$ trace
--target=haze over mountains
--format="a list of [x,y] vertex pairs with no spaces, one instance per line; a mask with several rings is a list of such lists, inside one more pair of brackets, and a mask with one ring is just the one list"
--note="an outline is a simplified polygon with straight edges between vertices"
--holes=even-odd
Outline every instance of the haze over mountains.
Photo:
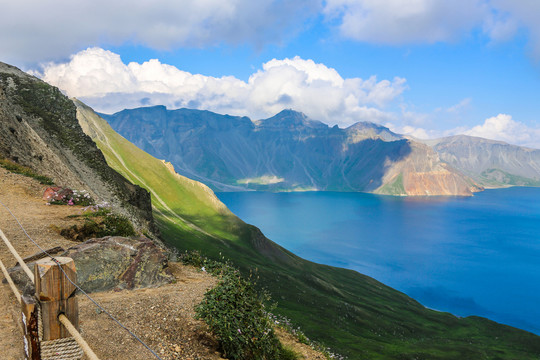
[[122,111],[111,115],[102,115],[114,129],[142,149],[157,157],[170,160],[179,173],[203,182],[218,191],[258,190],[283,191],[315,190],[338,191],[359,191],[395,195],[469,195],[485,186],[527,185],[532,186],[540,185],[540,151],[472,137],[463,136],[426,141],[420,141],[406,138],[374,123],[360,122],[344,129],[307,118],[304,114],[290,110],[285,110],[268,119],[253,121],[248,118],[217,114],[207,111],[185,109],[167,110],[163,105]]

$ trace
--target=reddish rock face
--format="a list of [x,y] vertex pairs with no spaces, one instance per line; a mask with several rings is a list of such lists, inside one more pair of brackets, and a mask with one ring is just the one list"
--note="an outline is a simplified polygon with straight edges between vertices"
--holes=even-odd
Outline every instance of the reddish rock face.
[[49,202],[52,201],[62,201],[66,199],[70,200],[69,199],[73,194],[73,190],[69,189],[70,188],[53,187],[49,187],[44,191],[43,196],[43,200],[45,200]]

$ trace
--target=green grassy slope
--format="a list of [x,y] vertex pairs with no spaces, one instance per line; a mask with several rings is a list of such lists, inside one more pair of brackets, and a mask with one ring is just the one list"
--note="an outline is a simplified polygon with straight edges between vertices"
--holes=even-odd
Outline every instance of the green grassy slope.
[[181,250],[198,250],[212,258],[223,256],[245,271],[256,270],[260,277],[260,284],[268,289],[278,304],[277,312],[290,318],[305,331],[308,336],[319,341],[351,359],[538,359],[540,355],[540,337],[481,318],[472,317],[460,319],[450,314],[429,310],[405,295],[357,272],[308,262],[287,251],[269,240],[256,228],[244,223],[225,208],[207,187],[174,173],[164,162],[150,156],[114,132],[107,123],[82,104],[77,102],[78,117],[85,132],[93,138],[105,155],[109,164],[133,182],[150,190],[156,218],[165,243]]

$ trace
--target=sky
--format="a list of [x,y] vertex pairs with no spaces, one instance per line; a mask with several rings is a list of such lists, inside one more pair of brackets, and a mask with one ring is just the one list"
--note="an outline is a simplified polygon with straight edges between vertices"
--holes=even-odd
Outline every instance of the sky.
[[422,138],[434,138],[458,134],[468,134],[540,149],[540,20],[540,0],[256,0],[107,0],[82,1],[78,0],[0,0],[0,61],[14,65],[60,88],[67,96],[79,98],[97,111],[107,113],[143,106],[164,105],[171,109],[184,107],[214,111],[223,114],[248,116],[254,120],[267,118],[286,108],[300,111],[313,119],[344,128],[358,121],[369,121],[384,125],[396,132]]

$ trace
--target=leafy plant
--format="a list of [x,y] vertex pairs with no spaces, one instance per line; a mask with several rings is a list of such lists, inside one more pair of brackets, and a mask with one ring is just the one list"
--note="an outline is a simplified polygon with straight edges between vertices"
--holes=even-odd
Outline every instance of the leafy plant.
[[221,276],[218,285],[206,293],[203,300],[196,308],[196,317],[206,322],[210,329],[218,339],[224,354],[228,358],[234,360],[292,360],[297,359],[297,355],[292,350],[284,348],[275,334],[271,320],[265,304],[270,303],[270,295],[265,292],[258,292],[255,287],[251,275],[247,279],[242,276],[239,271],[228,264],[205,259],[196,252],[184,255],[183,261],[209,272]]

